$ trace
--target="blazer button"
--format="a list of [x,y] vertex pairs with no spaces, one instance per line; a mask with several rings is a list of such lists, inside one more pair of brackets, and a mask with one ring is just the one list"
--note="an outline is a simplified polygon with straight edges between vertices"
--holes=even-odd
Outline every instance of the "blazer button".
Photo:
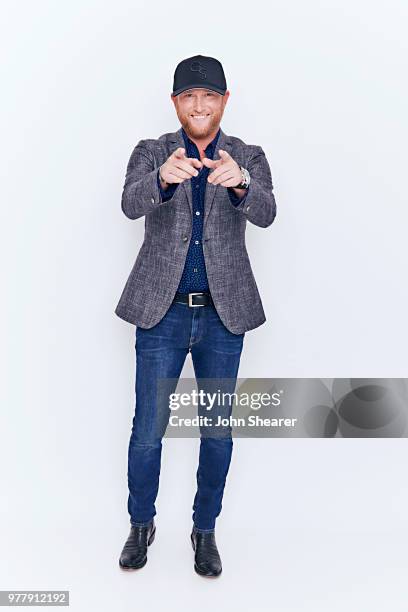
[[155,200],[153,196],[151,199],[151,203],[154,204],[155,202]]
[[189,239],[188,238],[187,236],[183,236],[182,238],[184,243],[185,242]]
[[247,206],[246,208],[247,212],[250,208],[250,206]]

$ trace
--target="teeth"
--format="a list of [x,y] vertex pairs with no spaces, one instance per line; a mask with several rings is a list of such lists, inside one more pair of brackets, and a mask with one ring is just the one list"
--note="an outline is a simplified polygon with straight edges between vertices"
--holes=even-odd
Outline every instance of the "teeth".
[[199,116],[191,116],[195,119],[204,119],[208,116],[206,115],[203,115]]

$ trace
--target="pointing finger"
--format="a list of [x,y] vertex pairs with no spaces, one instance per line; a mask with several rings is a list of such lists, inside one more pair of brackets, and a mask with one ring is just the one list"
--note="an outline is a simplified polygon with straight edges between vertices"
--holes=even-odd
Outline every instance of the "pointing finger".
[[202,166],[202,162],[196,158],[187,158],[187,161],[192,165],[197,168],[201,168]]
[[220,157],[224,160],[226,161],[230,159],[231,159],[231,157],[229,153],[227,151],[223,150],[220,149],[219,152]]
[[206,167],[213,168],[217,168],[222,162],[222,160],[212,160],[208,158],[203,158],[203,163]]
[[198,172],[196,168],[191,164],[190,164],[188,159],[176,159],[173,164],[173,168],[178,168],[183,171],[189,174],[190,178],[192,176],[197,176]]
[[181,147],[178,147],[173,153],[174,157],[181,159],[185,157],[185,149]]

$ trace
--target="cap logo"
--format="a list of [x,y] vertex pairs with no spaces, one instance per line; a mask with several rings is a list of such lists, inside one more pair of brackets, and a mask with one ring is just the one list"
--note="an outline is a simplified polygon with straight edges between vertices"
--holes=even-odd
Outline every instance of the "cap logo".
[[206,79],[207,75],[204,67],[199,61],[195,61],[191,63],[190,67],[191,71],[199,73],[202,79]]

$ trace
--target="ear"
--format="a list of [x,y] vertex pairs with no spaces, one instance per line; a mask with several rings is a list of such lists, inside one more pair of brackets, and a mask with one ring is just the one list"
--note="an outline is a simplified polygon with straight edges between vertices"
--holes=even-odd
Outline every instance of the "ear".
[[223,108],[224,108],[228,100],[230,94],[229,90],[226,90],[226,91],[223,97]]

